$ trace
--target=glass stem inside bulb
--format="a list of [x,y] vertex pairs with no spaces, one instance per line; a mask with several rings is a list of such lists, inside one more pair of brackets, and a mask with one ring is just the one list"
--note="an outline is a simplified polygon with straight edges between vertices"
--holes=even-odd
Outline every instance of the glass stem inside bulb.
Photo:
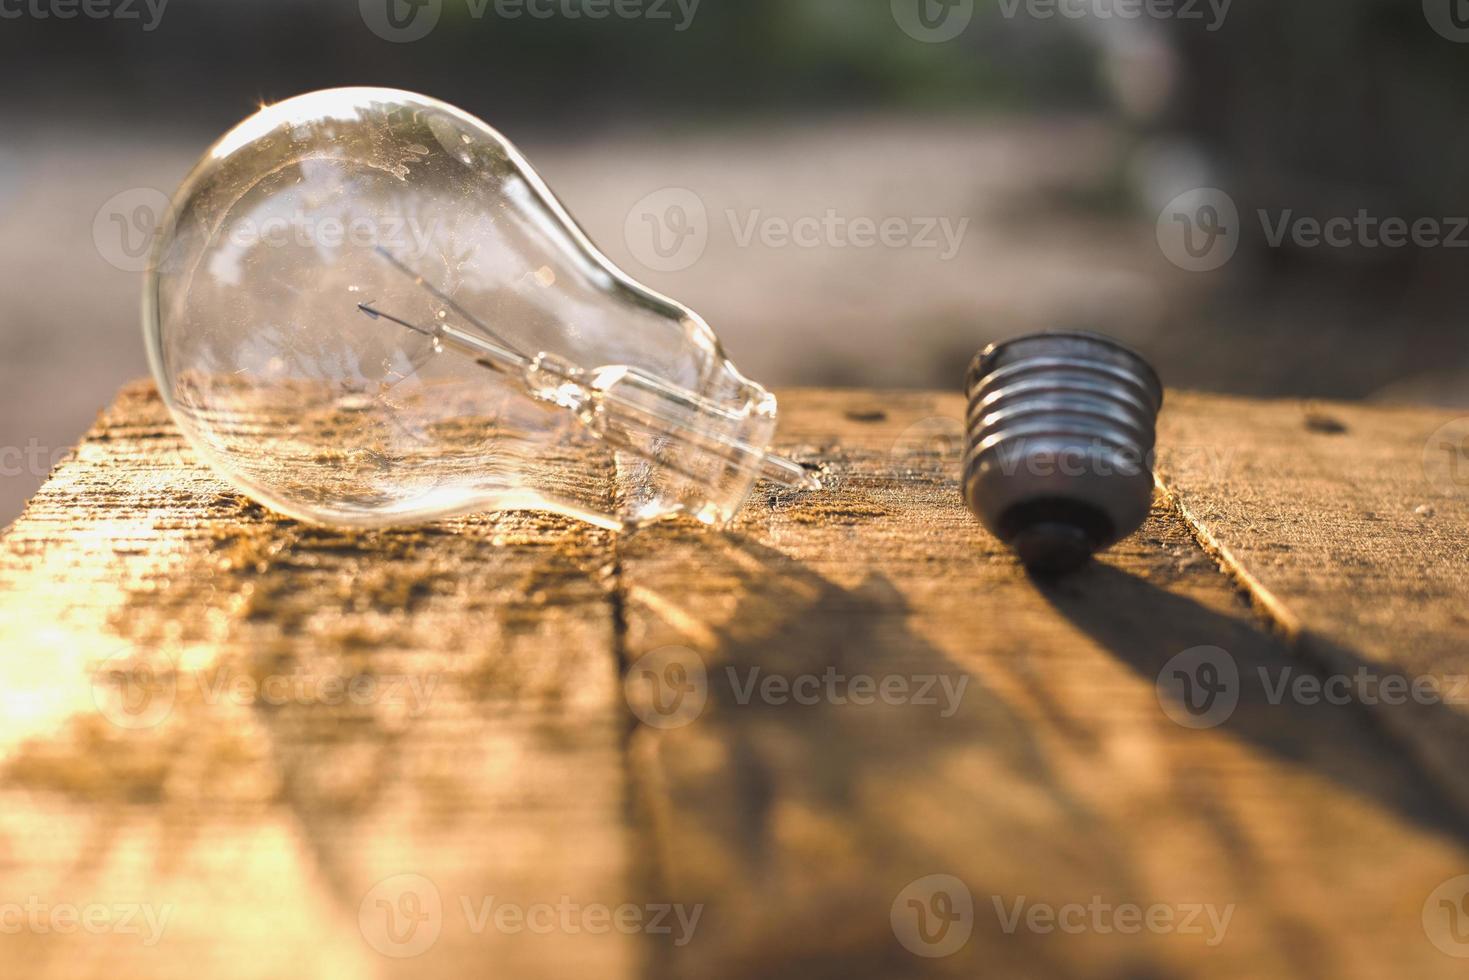
[[[741,418],[720,405],[638,369],[623,365],[604,366],[588,371],[551,354],[541,353],[532,358],[493,340],[443,322],[427,329],[363,303],[357,306],[367,316],[388,321],[432,338],[437,351],[452,350],[491,370],[516,378],[531,397],[572,411],[590,431],[614,447],[633,453],[697,481],[708,476],[688,460],[697,456],[712,457],[733,468],[790,488],[812,491],[821,489],[821,482],[799,464],[727,435],[723,430],[737,425]],[[669,444],[667,451],[653,452],[651,445]]]

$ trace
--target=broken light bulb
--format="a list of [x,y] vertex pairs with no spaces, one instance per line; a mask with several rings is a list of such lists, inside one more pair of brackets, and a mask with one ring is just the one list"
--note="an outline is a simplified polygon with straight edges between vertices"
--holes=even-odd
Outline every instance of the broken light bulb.
[[409,523],[484,509],[548,509],[617,529],[684,512],[718,525],[738,511],[758,476],[804,490],[820,486],[800,465],[768,453],[777,421],[774,398],[735,370],[702,318],[629,278],[596,249],[517,150],[480,120],[436,100],[398,90],[354,88],[316,92],[264,108],[223,137],[188,176],[163,223],[145,287],[144,324],[150,360],[163,397],[192,446],[237,487],[281,513],[320,523],[366,526]]

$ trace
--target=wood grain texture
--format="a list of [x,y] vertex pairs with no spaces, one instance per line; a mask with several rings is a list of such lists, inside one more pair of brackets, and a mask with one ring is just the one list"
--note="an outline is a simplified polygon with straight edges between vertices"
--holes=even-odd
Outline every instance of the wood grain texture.
[[[797,391],[783,398],[782,448],[825,472],[827,491],[797,495],[762,487],[728,534],[672,523],[619,538],[557,518],[518,513],[452,521],[418,530],[345,535],[276,518],[229,491],[190,456],[147,386],[127,389],[0,544],[0,972],[31,977],[908,977],[1454,977],[1463,967],[1431,942],[1434,889],[1469,869],[1469,836],[1448,782],[1413,761],[1367,705],[1274,704],[1259,671],[1321,673],[1323,663],[1276,629],[1197,540],[1203,531],[1160,493],[1149,525],[1092,568],[1058,585],[1031,581],[963,509],[956,483],[960,397]],[[1204,645],[1226,650],[1239,675],[1234,710],[1197,729],[1157,680],[1178,653]],[[9,929],[6,910],[32,900],[46,906],[169,909],[154,943],[145,918],[134,933]],[[1224,479],[1173,488],[1191,516],[1214,512],[1260,523],[1287,505],[1261,490],[1245,495]],[[594,927],[587,910],[670,905],[699,916],[692,933]],[[1186,395],[1169,406],[1171,432],[1216,432],[1240,403]],[[492,918],[504,904],[555,909],[547,931]],[[1389,599],[1438,580],[1404,574],[1376,585]],[[1363,410],[1363,432],[1406,428],[1400,416]],[[1154,929],[1116,916],[1121,904],[1152,910]]]
[[[1162,498],[1145,529],[1086,572],[1052,587],[1031,581],[964,511],[956,481],[960,398],[806,393],[785,400],[782,432],[789,451],[824,465],[830,490],[813,499],[766,494],[719,543],[688,530],[655,529],[620,544],[629,664],[679,645],[695,653],[707,676],[707,705],[692,723],[637,731],[633,770],[643,780],[664,876],[683,899],[709,903],[699,941],[678,952],[670,967],[677,976],[1361,977],[1457,975],[1462,967],[1426,941],[1421,911],[1433,888],[1468,866],[1462,825],[1446,818],[1437,787],[1406,773],[1362,710],[1272,705],[1257,669],[1308,669],[1259,619]],[[834,666],[847,675],[968,680],[955,711],[913,703],[808,705],[744,697],[752,670],[793,679]],[[1074,934],[1006,926],[1017,906],[1209,906],[1234,912],[1223,941],[1177,931],[1124,935],[1089,926]],[[1237,710],[1215,729],[1183,729],[1162,711],[1155,679],[1175,654],[1203,644],[1227,649],[1242,675]],[[948,958],[918,959],[894,941],[893,903],[931,874],[957,877],[973,901],[973,937]],[[1201,399],[1185,409],[1206,416],[1214,407]]]
[[[6,535],[0,553],[0,682],[4,759],[0,774],[0,899],[63,905],[143,905],[168,918],[159,943],[134,934],[60,935],[31,928],[0,936],[0,973],[40,978],[471,976],[491,962],[511,976],[634,975],[643,953],[627,935],[556,937],[475,928],[483,902],[620,904],[640,891],[627,820],[622,747],[626,724],[613,650],[609,536],[564,519],[524,514],[456,521],[418,531],[353,534],[310,528],[272,516],[230,491],[192,459],[149,387],[129,388]],[[436,891],[440,913],[412,933],[407,915],[430,913]],[[394,958],[432,937],[438,940],[417,958]]]
[[1164,418],[1160,461],[1167,483],[1190,520],[1297,648],[1327,675],[1352,680],[1345,688],[1454,797],[1460,814],[1469,814],[1469,774],[1462,762],[1469,739],[1469,419],[1426,409],[1276,403],[1184,396]]

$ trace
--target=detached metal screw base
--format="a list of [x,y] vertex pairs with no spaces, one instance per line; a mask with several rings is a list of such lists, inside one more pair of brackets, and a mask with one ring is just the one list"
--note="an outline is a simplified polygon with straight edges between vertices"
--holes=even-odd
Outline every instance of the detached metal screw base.
[[1135,532],[1148,516],[1153,492],[1152,457],[1157,416],[1164,397],[1158,375],[1142,357],[1115,340],[1089,333],[1048,333],[1024,337],[987,348],[972,362],[966,384],[968,403],[963,488],[966,504],[988,529],[1013,549],[1028,568],[1049,574],[1070,571],[1086,563],[1094,553]]

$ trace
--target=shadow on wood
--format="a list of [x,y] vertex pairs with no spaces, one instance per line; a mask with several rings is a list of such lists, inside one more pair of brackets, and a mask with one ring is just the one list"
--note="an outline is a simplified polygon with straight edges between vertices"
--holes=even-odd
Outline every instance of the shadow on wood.
[[[1338,674],[1329,699],[1319,685],[1329,678],[1314,658],[1303,656],[1280,638],[1242,620],[1222,615],[1187,597],[1163,589],[1135,575],[1104,563],[1096,563],[1064,581],[1035,581],[1038,591],[1059,611],[1144,679],[1155,683],[1179,652],[1207,645],[1225,650],[1236,675],[1225,680],[1239,700],[1232,710],[1200,722],[1199,727],[1215,727],[1249,741],[1294,764],[1312,768],[1347,789],[1428,829],[1469,842],[1469,822],[1427,776],[1405,765],[1400,749],[1385,737],[1373,710],[1351,698],[1340,704],[1342,684],[1350,681],[1350,691],[1375,690],[1386,676],[1402,676],[1339,646],[1333,652],[1332,664],[1352,665]],[[1411,704],[1376,709],[1441,713],[1440,724],[1454,724],[1469,745],[1469,721],[1441,705]],[[1379,751],[1341,753],[1347,737],[1361,743],[1364,732]],[[1294,693],[1304,677],[1304,694]]]

